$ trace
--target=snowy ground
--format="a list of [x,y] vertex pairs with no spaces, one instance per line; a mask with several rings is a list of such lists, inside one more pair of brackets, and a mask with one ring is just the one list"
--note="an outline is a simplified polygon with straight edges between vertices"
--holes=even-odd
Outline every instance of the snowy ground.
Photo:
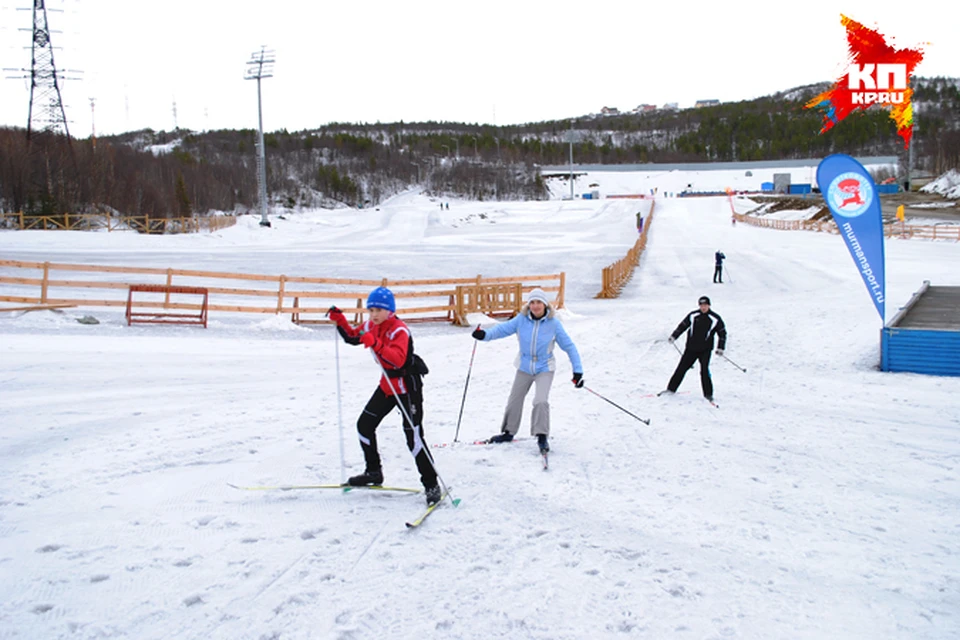
[[[210,328],[125,326],[120,313],[93,308],[0,317],[0,638],[319,638],[752,638],[956,638],[960,633],[960,438],[959,379],[878,372],[880,322],[841,239],[833,235],[732,226],[726,198],[658,199],[647,253],[620,300],[595,300],[602,266],[622,256],[635,239],[635,202],[450,203],[450,211],[410,193],[373,212],[326,211],[294,216],[266,231],[250,218],[218,234],[176,237],[46,232],[0,232],[0,257],[312,275],[413,277],[568,272],[566,324],[583,357],[587,387],[653,422],[649,427],[568,382],[571,368],[562,353],[551,398],[553,425],[551,470],[543,472],[532,441],[496,446],[458,445],[434,448],[437,467],[462,504],[441,507],[419,531],[402,524],[422,511],[423,496],[327,492],[243,492],[227,485],[338,482],[342,474],[333,332],[295,327],[284,320],[213,315]],[[466,328],[415,324],[416,347],[429,364],[425,424],[429,443],[452,443],[473,343]],[[702,401],[695,370],[673,398],[658,398],[679,357],[665,338],[704,293],[729,326],[728,356],[748,372],[715,357],[712,366],[719,410]],[[496,433],[512,377],[513,340],[478,347],[459,439],[467,442]],[[886,244],[889,314],[925,281],[960,285],[960,244],[891,240]],[[347,472],[363,469],[352,425],[378,379],[365,350],[339,346]],[[416,475],[394,414],[379,429],[387,483],[416,487]],[[726,283],[711,284],[715,250],[728,255]],[[74,321],[87,313],[102,321],[91,327]]]

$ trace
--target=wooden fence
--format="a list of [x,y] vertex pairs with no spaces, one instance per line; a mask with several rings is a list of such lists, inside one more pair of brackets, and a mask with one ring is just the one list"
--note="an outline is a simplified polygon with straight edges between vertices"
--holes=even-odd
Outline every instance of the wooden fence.
[[[303,324],[327,322],[324,317],[330,306],[335,304],[359,321],[366,314],[365,301],[371,287],[389,286],[395,295],[399,313],[408,321],[448,321],[466,325],[468,313],[479,312],[494,316],[511,316],[519,311],[525,293],[537,287],[554,294],[554,307],[561,308],[564,303],[565,273],[488,278],[484,277],[410,280],[322,278],[301,276],[244,274],[181,269],[73,264],[0,260],[0,302],[30,305],[94,307],[126,307],[132,285],[160,285],[168,287],[202,287],[209,292],[208,312],[237,313],[290,314],[293,321]],[[133,307],[201,311],[201,304],[174,301],[169,296],[159,300],[133,300]]]
[[[904,220],[884,224],[884,237],[892,238],[938,240],[947,240],[960,241],[960,225],[948,223],[929,225],[907,225]],[[766,217],[737,213],[733,205],[732,194],[728,194],[731,209],[733,217],[736,221],[755,226],[783,230],[803,230],[839,234],[838,228],[833,219],[815,220],[789,220],[773,219]]]
[[[954,224],[932,225],[909,225],[899,221],[884,224],[884,237],[892,238],[960,241],[960,225]],[[838,230],[834,220],[820,220],[816,221],[802,220],[781,220],[756,217],[737,213],[733,215],[738,222],[760,227],[784,230],[801,230],[823,232],[837,234]]]
[[655,201],[651,201],[651,206],[642,230],[635,244],[627,253],[625,257],[604,268],[602,272],[602,291],[597,294],[596,298],[615,298],[619,296],[622,289],[632,276],[634,269],[638,265],[647,240],[647,235],[653,220],[654,214]]
[[32,216],[21,213],[0,213],[1,226],[22,230],[78,230],[135,231],[139,233],[158,234],[193,233],[204,231],[216,231],[236,224],[236,217],[230,216],[186,217],[173,218],[153,217],[147,215],[114,217],[97,214],[65,214],[54,216]]

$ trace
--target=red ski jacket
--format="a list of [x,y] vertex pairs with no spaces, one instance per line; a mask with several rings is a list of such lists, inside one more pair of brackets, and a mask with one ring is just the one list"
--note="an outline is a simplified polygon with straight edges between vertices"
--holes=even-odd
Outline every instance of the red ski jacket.
[[[352,327],[344,318],[341,323],[337,318],[337,324],[341,334],[349,344],[359,344],[359,336],[364,333],[372,332],[376,338],[372,349],[385,371],[389,372],[402,369],[406,363],[411,342],[411,336],[408,328],[402,320],[392,314],[378,326],[368,319],[356,327]],[[380,389],[388,396],[393,395],[393,389],[399,394],[409,393],[402,376],[392,377],[388,381],[386,376],[381,376]]]

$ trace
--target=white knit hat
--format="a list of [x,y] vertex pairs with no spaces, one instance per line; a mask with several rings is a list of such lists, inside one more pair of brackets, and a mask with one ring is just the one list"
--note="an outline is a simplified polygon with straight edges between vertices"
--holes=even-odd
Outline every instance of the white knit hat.
[[540,287],[535,288],[529,293],[527,303],[531,302],[535,300],[538,300],[549,306],[549,302],[546,294]]

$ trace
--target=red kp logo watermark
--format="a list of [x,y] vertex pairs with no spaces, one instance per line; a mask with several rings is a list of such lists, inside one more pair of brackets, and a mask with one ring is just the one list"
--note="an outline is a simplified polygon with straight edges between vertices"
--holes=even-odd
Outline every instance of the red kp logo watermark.
[[847,32],[849,66],[846,75],[837,80],[829,90],[816,96],[806,104],[804,108],[816,108],[824,112],[821,134],[829,130],[857,109],[866,109],[874,105],[890,109],[890,117],[895,121],[899,135],[904,139],[905,146],[909,146],[913,128],[912,93],[909,82],[915,68],[923,59],[922,49],[897,49],[889,45],[882,34],[842,15],[840,20]]

